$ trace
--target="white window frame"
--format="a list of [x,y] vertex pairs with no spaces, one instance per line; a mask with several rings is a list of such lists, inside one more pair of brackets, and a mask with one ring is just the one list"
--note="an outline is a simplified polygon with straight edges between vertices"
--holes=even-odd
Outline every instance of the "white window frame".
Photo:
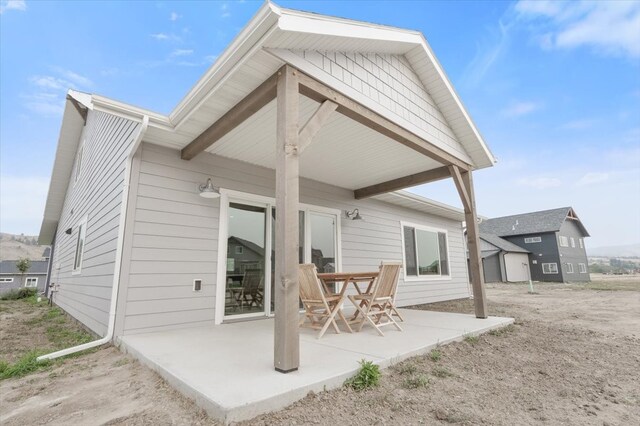
[[[451,260],[448,233],[446,229],[437,228],[426,225],[418,224],[411,222],[400,221],[401,244],[402,248],[403,277],[405,282],[441,281],[447,280],[452,280]],[[409,227],[435,233],[444,233],[445,235],[447,247],[447,257],[449,273],[448,275],[419,275],[415,276],[411,275],[407,275],[405,246],[404,228]],[[417,241],[417,237],[415,238],[416,248],[415,246],[416,253],[416,257],[418,256]],[[438,257],[440,253],[440,249],[438,244]]]
[[[228,219],[229,203],[237,203],[267,208],[267,218],[265,231],[269,239],[272,234],[271,211],[276,205],[275,198],[221,188],[219,201],[220,205],[219,214],[218,259],[216,286],[216,307],[214,317],[214,324],[221,324],[226,320],[233,320],[245,318],[265,318],[264,313],[239,314],[225,317],[226,266],[227,262]],[[313,205],[299,203],[298,211],[304,211],[305,221],[304,262],[311,262],[310,254],[311,250],[310,231],[310,222],[309,217],[310,213],[323,214],[335,216],[336,220],[336,244],[335,248],[336,258],[336,272],[342,272],[341,227],[341,210]],[[270,246],[273,242],[269,240],[265,252],[265,276],[269,278],[264,283],[265,289],[270,286],[271,268],[271,251]],[[272,294],[264,300],[265,307],[270,305]]]
[[524,241],[526,244],[537,243],[541,243],[542,241],[540,236],[536,236],[538,237],[528,237],[524,239]]
[[241,246],[236,246],[235,249],[235,254],[244,254],[243,251],[243,247]]
[[571,247],[574,248],[576,247],[575,241],[574,237],[570,237],[570,239]]
[[[27,288],[37,288],[38,284],[38,277],[26,277],[25,280],[25,285],[23,285]],[[35,284],[33,285],[29,285],[30,280],[35,281]]]
[[573,274],[574,272],[573,264],[571,263],[566,263],[566,270],[567,274]]
[[[72,269],[72,275],[77,275],[81,273],[83,260],[84,260],[84,253],[86,246],[86,237],[87,219],[86,215],[77,225],[77,230],[76,241],[73,260]],[[78,251],[79,243],[82,238],[82,248],[79,254]]]
[[558,238],[560,247],[569,247],[569,241],[568,237],[561,235],[559,235]]
[[580,263],[578,264],[579,268],[579,273],[587,273],[587,269],[586,264],[582,263]]
[[76,158],[74,174],[74,187],[77,182],[78,182],[82,169],[82,162],[83,158],[85,141],[83,140],[79,148]]
[[579,238],[579,247],[582,249],[584,249],[584,242],[583,238]]
[[14,278],[12,277],[0,277],[0,283],[10,283],[14,282]]
[[[558,274],[558,267],[557,263],[553,262],[551,263],[542,263],[542,270],[543,274]],[[549,272],[545,272],[545,266],[549,266]],[[551,271],[551,266],[552,264],[554,269],[555,267],[555,272],[553,271]]]

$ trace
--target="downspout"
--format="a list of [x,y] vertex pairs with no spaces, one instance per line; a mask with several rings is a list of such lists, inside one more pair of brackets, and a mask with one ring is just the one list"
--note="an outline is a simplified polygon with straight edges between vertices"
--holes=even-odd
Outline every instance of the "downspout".
[[97,340],[44,355],[37,358],[38,361],[57,358],[106,344],[111,342],[114,334],[115,326],[117,301],[119,289],[123,249],[126,218],[127,209],[129,198],[131,174],[133,159],[137,151],[148,128],[149,117],[143,114],[141,127],[135,139],[127,157],[126,161],[123,191],[118,232],[118,243],[115,264],[107,332],[105,336]]

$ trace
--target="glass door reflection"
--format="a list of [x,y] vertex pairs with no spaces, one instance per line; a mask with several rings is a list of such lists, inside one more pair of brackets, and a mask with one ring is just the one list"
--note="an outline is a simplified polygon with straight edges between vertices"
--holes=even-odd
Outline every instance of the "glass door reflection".
[[266,232],[267,207],[230,202],[228,212],[228,230],[226,276],[225,309],[225,316],[250,314],[257,315],[265,315],[265,298]]

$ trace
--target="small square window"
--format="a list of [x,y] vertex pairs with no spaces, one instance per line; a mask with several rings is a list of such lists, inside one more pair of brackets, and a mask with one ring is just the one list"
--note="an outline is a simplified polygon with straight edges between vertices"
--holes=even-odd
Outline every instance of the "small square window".
[[37,277],[27,277],[25,283],[25,287],[37,287],[38,279]]
[[241,254],[239,255],[243,254],[243,246],[236,246],[235,249],[235,254]]
[[543,274],[557,274],[558,272],[558,268],[557,263],[542,263],[542,266]]

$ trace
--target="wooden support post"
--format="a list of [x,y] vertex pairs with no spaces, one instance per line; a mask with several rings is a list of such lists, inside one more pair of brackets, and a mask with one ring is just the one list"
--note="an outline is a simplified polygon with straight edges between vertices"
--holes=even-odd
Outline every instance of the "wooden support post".
[[[465,205],[465,219],[467,230],[467,237],[470,266],[470,276],[474,297],[475,313],[477,318],[487,318],[487,313],[486,298],[484,284],[484,277],[479,236],[479,230],[477,218],[475,198],[471,171],[460,172],[456,173],[451,171],[461,196]],[[461,182],[456,181],[459,176]],[[466,203],[464,197],[467,197]]]
[[299,196],[298,128],[299,112],[298,71],[285,64],[278,73],[277,88],[276,203],[275,295],[274,366],[277,371],[285,373],[297,370],[299,366],[299,286],[298,277],[299,225],[298,220]]

